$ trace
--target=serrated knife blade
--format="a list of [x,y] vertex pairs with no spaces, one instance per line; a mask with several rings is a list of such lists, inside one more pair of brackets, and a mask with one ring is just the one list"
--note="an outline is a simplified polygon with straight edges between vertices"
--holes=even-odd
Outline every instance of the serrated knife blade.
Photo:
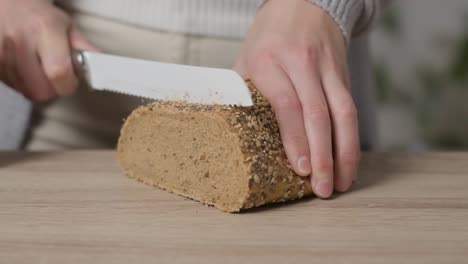
[[250,92],[243,78],[232,70],[202,67],[165,63],[124,57],[87,51],[75,51],[74,58],[76,66],[89,87],[94,90],[103,90],[157,100],[178,101],[184,101],[189,103],[212,104],[247,106],[252,106],[253,104]]

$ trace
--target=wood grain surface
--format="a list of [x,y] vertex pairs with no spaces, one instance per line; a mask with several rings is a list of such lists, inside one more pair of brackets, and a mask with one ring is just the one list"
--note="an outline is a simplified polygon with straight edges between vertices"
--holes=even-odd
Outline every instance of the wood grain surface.
[[468,263],[468,153],[384,154],[364,154],[359,179],[350,193],[339,195],[327,201],[312,198],[276,206],[268,206],[238,214],[229,214],[137,182],[122,175],[115,161],[115,153],[110,151],[24,153],[16,152],[0,153],[0,263],[242,263]]

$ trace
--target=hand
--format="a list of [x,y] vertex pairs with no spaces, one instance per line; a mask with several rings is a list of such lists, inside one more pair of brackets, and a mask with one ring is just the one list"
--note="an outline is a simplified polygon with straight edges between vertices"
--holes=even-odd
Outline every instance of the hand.
[[260,91],[270,102],[277,117],[284,147],[288,158],[296,173],[302,176],[311,176],[311,183],[315,194],[322,198],[328,198],[334,189],[343,192],[348,190],[356,176],[360,153],[357,113],[350,91],[350,80],[347,66],[345,41],[339,27],[329,15],[318,7],[304,0],[268,0],[259,11],[248,35],[240,56],[234,68],[245,78],[251,79]]
[[71,57],[71,47],[75,49],[96,50],[83,36],[73,24],[69,16],[65,13],[51,4],[48,0],[0,0],[0,80],[13,87],[30,99],[37,101],[45,101],[58,95],[62,96],[71,94],[78,87],[78,80],[74,72]]

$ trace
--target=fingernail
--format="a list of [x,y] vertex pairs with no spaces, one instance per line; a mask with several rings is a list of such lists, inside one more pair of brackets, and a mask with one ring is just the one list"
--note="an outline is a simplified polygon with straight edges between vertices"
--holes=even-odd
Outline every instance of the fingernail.
[[328,198],[331,194],[331,185],[330,181],[326,180],[319,180],[314,186],[314,192],[319,196],[323,198]]
[[311,172],[311,167],[309,159],[305,156],[303,156],[299,158],[297,162],[298,172],[300,175],[304,176],[308,176]]

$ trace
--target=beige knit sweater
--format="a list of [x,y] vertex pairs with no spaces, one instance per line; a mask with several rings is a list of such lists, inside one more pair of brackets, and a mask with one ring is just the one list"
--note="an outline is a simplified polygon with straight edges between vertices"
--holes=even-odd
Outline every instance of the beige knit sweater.
[[[60,4],[76,10],[136,25],[165,31],[223,37],[242,38],[245,34],[258,8],[266,0],[98,0],[57,0]],[[308,0],[327,11],[338,23],[347,39],[353,34],[353,28],[360,31],[368,26],[378,7],[379,0]]]
[[[60,4],[79,11],[96,15],[125,23],[159,30],[217,37],[238,38],[243,38],[259,6],[266,0],[55,0]],[[375,137],[373,121],[373,108],[370,102],[369,92],[371,92],[367,48],[365,39],[350,40],[351,36],[363,31],[368,27],[378,9],[381,0],[307,0],[326,10],[335,20],[339,25],[350,46],[350,67],[353,84],[353,95],[360,113],[360,124],[361,140],[364,145],[372,146]],[[27,129],[27,122],[31,106],[20,96],[0,85],[0,106],[14,105],[15,109],[8,107],[0,112],[0,123],[2,127],[0,131],[0,149],[20,147],[21,137]]]

